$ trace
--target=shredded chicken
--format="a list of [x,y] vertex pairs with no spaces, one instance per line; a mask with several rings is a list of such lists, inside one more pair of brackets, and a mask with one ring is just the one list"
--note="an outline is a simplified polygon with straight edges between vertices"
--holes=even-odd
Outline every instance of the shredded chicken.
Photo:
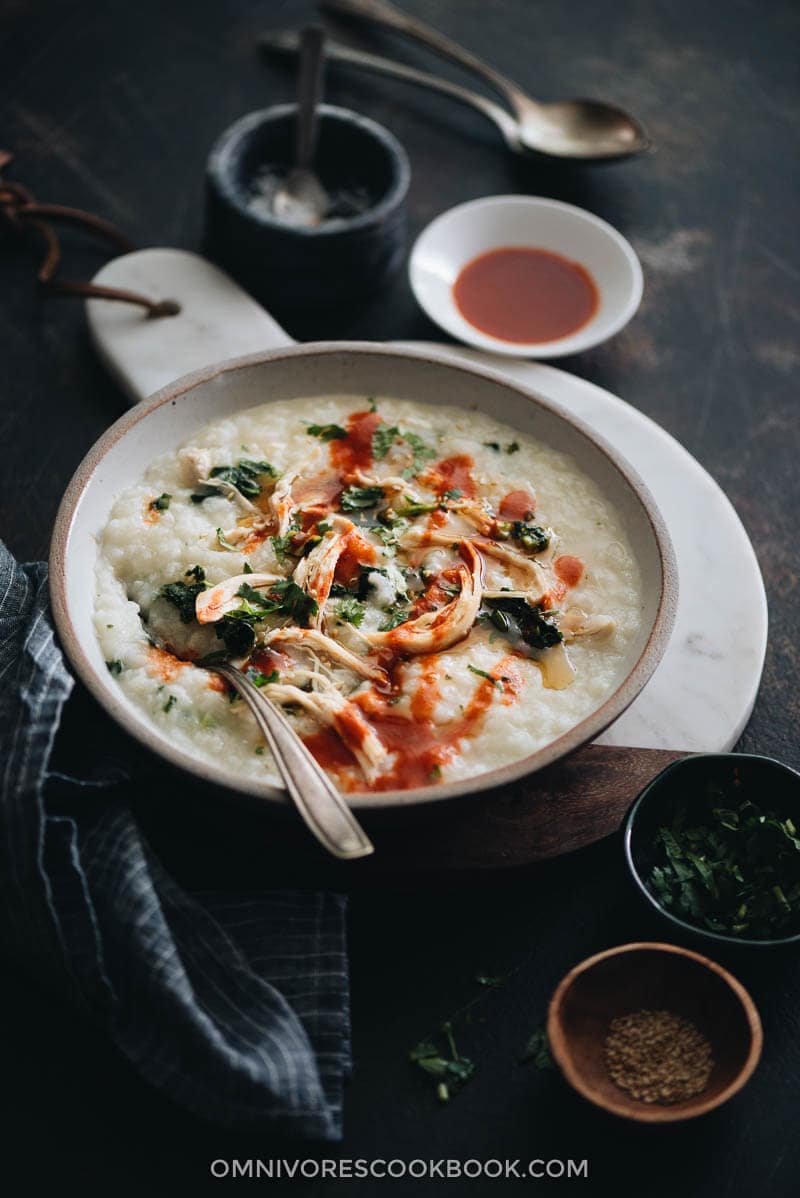
[[264,638],[264,644],[296,644],[316,650],[324,654],[363,677],[379,683],[386,683],[386,672],[367,658],[356,655],[334,640],[318,630],[291,626],[268,633]]
[[337,564],[346,547],[346,537],[355,527],[352,521],[340,516],[333,516],[330,521],[330,527],[318,545],[299,562],[292,576],[296,584],[304,589],[317,602],[317,612],[312,618],[313,627],[318,628],[324,623],[324,606],[329,596],[334,579]]
[[178,451],[178,462],[181,475],[181,481],[187,486],[192,487],[200,485],[208,476],[212,467],[211,452],[207,449],[188,447]]
[[254,573],[236,575],[198,594],[195,601],[196,618],[200,624],[216,622],[229,612],[234,610],[242,605],[242,598],[237,594],[243,583],[257,590],[266,588],[284,579],[280,575],[252,572]]
[[[469,543],[486,556],[498,561],[521,576],[524,581],[524,587],[517,588],[532,605],[538,603],[551,587],[546,572],[541,563],[504,544],[482,538],[471,538]],[[443,546],[466,543],[458,534],[423,528],[413,528],[408,530],[401,540],[402,545],[432,545]],[[516,592],[496,592],[491,590],[488,595],[503,594],[507,596]]]
[[296,505],[292,499],[291,490],[294,483],[300,475],[300,471],[294,470],[285,473],[279,480],[270,498],[270,507],[277,524],[278,537],[286,536]]
[[269,698],[281,704],[300,706],[321,723],[331,726],[354,755],[368,782],[372,782],[390,764],[391,756],[357,706],[349,702],[333,687],[308,692],[290,684],[274,683],[269,686],[267,693]]
[[566,640],[570,640],[584,636],[607,635],[617,626],[613,618],[605,615],[589,615],[577,607],[567,610],[560,619],[559,627]]
[[388,631],[367,633],[365,638],[374,646],[390,646],[397,652],[415,654],[439,652],[467,636],[476,620],[481,603],[483,564],[470,539],[463,539],[459,546],[464,562],[457,567],[461,589],[459,594],[450,602],[438,610],[426,612]]

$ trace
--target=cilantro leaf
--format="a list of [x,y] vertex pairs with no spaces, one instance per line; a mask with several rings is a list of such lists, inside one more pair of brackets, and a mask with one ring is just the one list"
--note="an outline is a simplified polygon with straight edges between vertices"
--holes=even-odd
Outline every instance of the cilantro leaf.
[[383,423],[374,431],[372,439],[372,452],[374,457],[378,459],[385,458],[396,439],[400,438],[400,429],[396,426],[390,426]]
[[313,424],[309,425],[306,430],[309,435],[318,437],[324,442],[329,442],[335,440],[343,439],[347,437],[347,430],[336,424],[331,423],[326,425]]
[[169,508],[172,496],[168,493],[162,493],[160,496],[152,500],[149,505],[150,510],[157,511],[163,511]]
[[336,607],[336,613],[340,619],[351,624],[356,627],[360,627],[363,621],[366,610],[365,604],[358,599],[353,597],[348,597],[341,600]]
[[382,487],[372,486],[362,488],[351,486],[343,491],[341,498],[341,510],[346,511],[355,511],[374,507],[383,497]]

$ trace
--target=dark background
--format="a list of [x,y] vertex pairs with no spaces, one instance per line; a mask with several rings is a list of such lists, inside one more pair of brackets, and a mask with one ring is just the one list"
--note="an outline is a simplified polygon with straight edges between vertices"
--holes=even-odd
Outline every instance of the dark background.
[[[797,740],[797,523],[799,486],[796,385],[800,357],[797,336],[798,11],[795,4],[738,0],[403,0],[404,7],[450,33],[543,98],[593,94],[627,106],[647,124],[658,152],[628,163],[593,168],[513,159],[479,116],[401,84],[331,69],[327,98],[386,123],[408,148],[413,172],[410,200],[412,235],[448,206],[484,194],[527,191],[578,203],[611,221],[632,240],[644,263],[647,291],[639,315],[613,342],[559,364],[608,388],[654,417],[689,448],[727,490],[753,539],[766,580],[771,612],[770,644],[762,692],[740,747],[800,764]],[[589,1158],[589,1193],[783,1196],[796,1191],[800,1027],[797,958],[765,954],[729,962],[760,1004],[766,1035],[763,1063],[746,1091],[726,1108],[694,1124],[655,1132],[607,1120],[575,1099],[554,1075],[518,1061],[561,973],[587,954],[628,939],[664,934],[631,900],[615,840],[523,875],[386,887],[354,894],[351,912],[355,1076],[346,1095],[346,1140],[321,1155],[416,1158]],[[221,0],[1,3],[5,36],[0,54],[1,140],[16,156],[8,175],[27,184],[40,199],[87,207],[118,223],[139,244],[199,248],[202,237],[202,179],[206,153],[219,131],[244,112],[293,97],[289,68],[260,60],[255,38],[266,27],[296,26],[315,11],[312,4]],[[211,1159],[305,1155],[306,1149],[272,1144],[266,1135],[234,1135],[200,1125],[149,1091],[99,1037],[12,973],[3,983],[4,1173],[18,1177],[13,1194],[44,1194],[68,1184],[87,1194],[193,1194],[205,1184]],[[78,302],[37,295],[34,248],[2,238],[2,314],[0,531],[19,558],[44,557],[58,500],[81,456],[124,405],[91,354]],[[194,809],[190,836],[175,813],[141,811],[154,844],[181,880],[209,887],[258,876],[257,838],[275,830],[219,803]],[[483,1000],[459,1047],[479,1063],[475,1080],[443,1109],[405,1060],[409,1047],[480,990],[476,974],[518,972]],[[294,337],[442,338],[416,307],[403,275],[370,307],[283,318]],[[413,46],[352,28],[351,41],[460,79],[459,74]],[[79,238],[66,236],[69,274],[88,278],[103,259]],[[500,1184],[483,1182],[442,1184],[450,1192],[481,1193]],[[417,1181],[399,1189],[410,1193],[439,1192]]]

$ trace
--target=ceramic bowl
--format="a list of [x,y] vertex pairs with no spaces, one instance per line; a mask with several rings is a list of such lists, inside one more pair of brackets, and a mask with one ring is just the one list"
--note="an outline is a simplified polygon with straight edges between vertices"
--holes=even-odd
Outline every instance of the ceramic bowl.
[[329,105],[321,105],[315,169],[326,188],[363,188],[374,201],[358,215],[327,220],[317,227],[292,226],[273,217],[265,204],[254,203],[253,183],[264,166],[289,164],[292,160],[296,105],[289,104],[247,114],[223,132],[210,153],[207,168],[206,240],[210,250],[254,295],[279,308],[319,306],[355,301],[385,285],[403,264],[407,242],[406,200],[411,176],[407,154],[394,136],[379,124],[356,113]]
[[[704,956],[673,945],[657,943],[636,943],[610,949],[587,959],[570,971],[557,987],[549,1007],[547,1030],[552,1056],[566,1080],[579,1094],[607,1112],[644,1123],[668,1123],[690,1119],[719,1107],[741,1089],[753,1073],[761,1053],[763,1038],[759,1014],[748,992],[728,971]],[[692,1022],[710,1043],[714,1065],[705,1090],[692,1098],[670,1105],[647,1103],[633,1098],[612,1081],[605,1066],[605,1041],[612,1019],[641,1010],[667,1010]]]
[[[347,795],[354,807],[406,807],[484,791],[511,782],[549,764],[600,734],[636,697],[664,654],[674,619],[678,585],[676,565],[668,531],[645,484],[617,451],[580,421],[526,387],[506,381],[491,370],[454,364],[429,353],[377,344],[340,342],[297,345],[262,311],[258,339],[264,347],[257,353],[213,364],[178,379],[138,403],[102,436],[78,468],[59,509],[52,543],[50,581],[54,615],[61,641],[76,671],[105,709],[139,740],[172,763],[217,786],[263,800],[285,801],[285,791],[267,781],[240,779],[233,762],[204,763],[175,743],[129,700],[106,668],[94,628],[91,597],[99,534],[119,493],[137,482],[155,458],[182,445],[205,425],[266,402],[335,394],[386,395],[433,404],[457,402],[462,409],[482,411],[570,456],[616,508],[630,541],[642,579],[641,624],[620,665],[619,682],[584,719],[541,749],[508,765],[453,782],[402,790]],[[194,255],[154,248],[114,260],[114,278],[122,274],[137,288],[159,293],[157,280],[168,274],[171,297],[179,302],[182,312],[159,325],[117,305],[109,317],[88,309],[96,343],[106,362],[130,383],[141,380],[140,395],[147,396],[152,363],[186,361],[188,348],[210,337],[222,355],[240,331],[241,304],[229,299],[230,281]]]
[[672,931],[690,935],[699,943],[726,945],[747,949],[761,949],[800,944],[800,932],[784,936],[760,939],[719,933],[693,924],[665,909],[649,889],[646,882],[654,863],[654,840],[658,827],[671,824],[677,802],[700,790],[708,781],[725,785],[730,782],[735,768],[744,787],[760,802],[775,809],[781,815],[791,817],[796,826],[800,828],[800,774],[777,760],[757,755],[724,753],[689,756],[670,765],[652,780],[634,802],[623,825],[623,839],[626,864],[639,894]]
[[[612,226],[586,210],[554,200],[513,195],[488,197],[454,207],[435,219],[420,235],[412,250],[409,265],[410,284],[420,305],[434,322],[458,340],[498,354],[529,358],[554,358],[583,351],[610,338],[627,324],[639,306],[644,286],[640,263],[631,245]],[[478,255],[509,246],[544,249],[561,255],[585,268],[593,278],[599,292],[599,304],[592,318],[576,332],[552,341],[522,344],[503,340],[480,331],[463,317],[453,298],[453,286],[462,269]]]

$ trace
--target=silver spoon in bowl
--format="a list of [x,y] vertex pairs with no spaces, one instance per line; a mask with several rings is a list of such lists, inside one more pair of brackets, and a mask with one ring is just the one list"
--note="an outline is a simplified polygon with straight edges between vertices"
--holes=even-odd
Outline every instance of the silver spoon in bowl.
[[[355,859],[372,854],[375,848],[342,796],[281,711],[242,671],[229,662],[203,662],[203,666],[224,678],[235,690],[251,710],[269,747],[282,780],[291,798],[309,829],[321,845],[334,856],[341,859]],[[167,645],[156,636],[149,625],[144,625],[147,635],[155,646],[177,656],[173,645]]]
[[308,26],[302,32],[299,44],[300,58],[295,143],[295,164],[284,179],[276,185],[272,198],[272,213],[278,219],[290,225],[312,227],[317,226],[326,218],[330,205],[328,194],[312,168],[318,135],[318,109],[321,98],[324,63],[323,47],[324,35],[319,26]]
[[386,0],[320,0],[323,9],[390,29],[410,37],[481,76],[505,98],[512,110],[513,116],[484,97],[453,84],[387,59],[342,47],[328,47],[328,56],[438,90],[480,110],[499,126],[509,147],[517,153],[536,152],[569,159],[597,160],[626,157],[646,150],[651,143],[641,125],[620,108],[600,101],[577,99],[548,103],[537,102],[505,76],[443,34],[398,9]]

